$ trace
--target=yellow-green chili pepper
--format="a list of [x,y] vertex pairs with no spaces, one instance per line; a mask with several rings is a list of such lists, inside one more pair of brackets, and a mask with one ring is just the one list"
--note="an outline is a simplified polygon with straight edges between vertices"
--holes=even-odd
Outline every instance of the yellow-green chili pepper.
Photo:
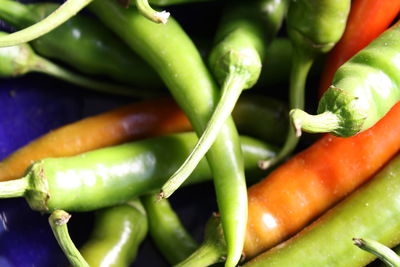
[[316,133],[321,132],[330,132],[339,136],[346,137],[354,135],[371,127],[390,110],[390,108],[400,100],[400,79],[398,73],[400,73],[400,64],[397,63],[400,56],[400,24],[398,24],[382,34],[348,61],[339,68],[335,74],[332,85],[324,94],[319,102],[318,111],[318,115],[313,116],[298,110],[291,111],[294,123],[304,131]]

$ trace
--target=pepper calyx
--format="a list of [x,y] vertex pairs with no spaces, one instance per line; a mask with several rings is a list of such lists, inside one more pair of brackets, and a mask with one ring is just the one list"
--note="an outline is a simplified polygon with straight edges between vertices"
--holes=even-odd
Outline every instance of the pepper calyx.
[[45,175],[42,161],[39,161],[33,164],[27,175],[29,182],[29,188],[25,192],[25,196],[28,203],[30,207],[34,210],[41,212],[49,212],[48,204],[47,206],[50,196],[47,179]]
[[320,100],[317,112],[320,114],[328,112],[335,114],[339,119],[338,123],[338,127],[332,132],[335,135],[342,137],[349,137],[355,135],[361,131],[364,123],[367,118],[367,114],[358,104],[358,97],[350,94],[346,91],[340,88],[334,86],[330,86],[326,92]]

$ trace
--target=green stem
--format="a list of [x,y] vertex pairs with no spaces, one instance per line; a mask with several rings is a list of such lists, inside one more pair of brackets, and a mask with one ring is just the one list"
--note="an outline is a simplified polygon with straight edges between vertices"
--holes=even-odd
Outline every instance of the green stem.
[[118,85],[111,84],[104,82],[100,82],[74,73],[55,64],[51,62],[46,59],[36,55],[33,59],[30,68],[31,71],[35,71],[47,74],[58,78],[66,81],[73,84],[97,91],[126,96],[139,97],[149,97],[154,96],[152,93],[145,90],[135,89]]
[[55,237],[58,243],[72,266],[77,267],[89,267],[89,265],[82,256],[79,251],[74,244],[70,237],[68,230],[67,223],[70,219],[71,215],[66,212],[62,210],[55,210],[49,218],[49,223],[51,227]]
[[37,23],[24,29],[5,36],[0,37],[0,47],[10,46],[17,45],[23,43],[28,42],[41,36],[49,32],[57,27],[66,21],[77,13],[86,6],[94,0],[68,0],[51,14],[49,16]]
[[[314,60],[314,56],[312,54],[301,51],[297,51],[295,50],[293,54],[292,65],[290,77],[289,99],[289,103],[290,109],[304,109],[305,88],[308,74],[312,65]],[[294,150],[298,143],[299,135],[295,128],[290,124],[285,143],[283,147],[276,157],[271,161],[260,161],[260,167],[264,169],[279,162],[287,156]]]
[[162,198],[167,198],[173,194],[187,179],[210,148],[215,140],[223,124],[231,114],[238,99],[244,87],[245,81],[242,76],[233,71],[228,74],[222,87],[222,94],[216,108],[213,113],[211,118],[208,123],[205,130],[192,151],[180,168],[171,176],[161,189],[160,196]]
[[159,12],[153,9],[149,4],[148,0],[135,0],[135,1],[137,8],[141,14],[150,20],[156,23],[159,23],[166,24],[171,13],[164,11]]
[[224,240],[223,231],[220,222],[219,217],[214,216],[211,217],[206,226],[205,240],[204,241],[199,248],[186,259],[174,266],[177,267],[198,267],[209,266],[219,262],[223,262],[225,257],[227,253],[226,244]]
[[293,122],[295,128],[297,132],[303,131],[311,133],[319,133],[332,132],[340,127],[339,123],[340,121],[337,115],[331,112],[327,111],[317,115],[311,115],[307,113],[300,109],[294,109],[290,111],[290,117]]
[[377,256],[378,257],[387,265],[391,267],[400,267],[400,258],[394,251],[382,244],[378,242],[373,240],[357,238],[353,238],[354,244],[358,247]]
[[26,191],[29,187],[29,179],[28,177],[24,177],[19,179],[8,181],[0,182],[0,198],[8,198],[23,197]]

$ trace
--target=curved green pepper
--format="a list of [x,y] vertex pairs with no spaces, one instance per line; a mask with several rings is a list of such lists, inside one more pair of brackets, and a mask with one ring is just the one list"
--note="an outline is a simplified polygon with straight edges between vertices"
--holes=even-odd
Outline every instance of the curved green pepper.
[[147,213],[149,224],[149,233],[160,251],[170,264],[173,265],[183,260],[187,257],[197,248],[197,244],[183,226],[178,217],[170,205],[168,199],[162,199],[158,200],[157,194],[148,194],[141,198]]
[[359,249],[353,244],[352,237],[363,237],[375,240],[389,247],[396,245],[400,242],[400,200],[400,156],[396,157],[367,184],[355,192],[316,221],[295,236],[250,261],[244,266],[248,267],[263,266],[293,266],[346,266],[359,267],[364,266],[377,257]]
[[148,220],[144,208],[139,200],[133,200],[123,204],[96,211],[94,226],[89,239],[80,249],[82,255],[91,267],[99,266],[129,266],[135,259],[139,246],[146,236],[148,229]]
[[162,188],[163,196],[168,197],[185,181],[197,164],[204,156],[212,145],[220,130],[226,120],[230,115],[239,97],[243,90],[250,88],[256,83],[261,71],[262,59],[265,52],[263,30],[261,20],[261,16],[257,16],[255,6],[250,6],[237,5],[229,8],[224,15],[220,26],[217,31],[216,45],[212,50],[209,58],[211,69],[218,82],[221,84],[221,96],[210,119],[198,142],[189,156],[182,165],[170,178]]
[[[78,14],[53,31],[31,42],[32,46],[37,53],[47,58],[59,60],[73,67],[83,73],[97,75],[103,75],[114,79],[114,80],[143,88],[159,88],[163,86],[162,82],[154,70],[111,32],[104,27],[99,27],[99,21],[95,18]],[[24,5],[15,1],[7,0],[0,0],[0,18],[17,28],[22,28],[41,20],[55,10],[59,6],[54,3],[40,3]]]
[[318,111],[318,115],[313,116],[303,112],[296,110],[291,111],[291,115],[296,124],[303,130],[309,132],[331,132],[336,135],[345,137],[354,135],[371,127],[381,118],[385,115],[396,102],[400,100],[400,79],[398,74],[400,71],[400,64],[397,63],[400,56],[400,24],[385,32],[363,49],[347,62],[340,67],[335,74],[332,85],[325,93],[319,102]]
[[[187,157],[197,139],[194,133],[185,133],[174,135],[154,138],[88,152],[77,156],[62,158],[51,158],[38,161],[32,165],[24,178],[0,183],[0,198],[19,197],[25,197],[32,209],[44,212],[51,212],[57,209],[62,209],[68,211],[88,211],[123,203],[135,197],[158,190],[168,177],[178,167],[180,162]],[[245,136],[241,141],[247,169],[251,172],[259,172],[255,177],[260,177],[260,172],[257,167],[257,163],[260,158],[267,158],[274,156],[274,152],[265,144]],[[206,161],[202,160],[187,182],[191,184],[211,179],[212,175]]]
[[[122,95],[136,97],[149,97],[153,95],[152,92],[142,91],[144,90],[130,88],[119,85],[102,82],[74,73],[46,59],[35,54],[35,53],[28,44],[22,44],[16,46],[0,48],[0,76],[5,78],[22,76],[30,72],[36,72],[43,73],[82,87],[96,91]],[[7,33],[0,32],[0,37]]]
[[[314,60],[318,54],[328,52],[340,38],[344,31],[350,9],[351,0],[298,0],[290,2],[287,18],[287,28],[288,34],[293,46],[293,50],[292,67],[290,77],[289,100],[289,105],[291,109],[304,109],[304,93],[307,77]],[[286,141],[281,151],[277,157],[273,162],[265,163],[263,165],[268,166],[277,162],[284,158],[294,150],[298,142],[299,133],[291,127],[288,133]]]
[[[139,14],[137,10],[133,8],[124,9],[112,0],[95,0],[89,8],[109,27],[128,43],[129,46],[139,54],[156,69],[177,102],[188,117],[196,133],[200,136],[203,132],[218,102],[219,94],[217,87],[200,56],[194,44],[182,29],[177,22],[170,18],[167,24],[156,24],[149,21]],[[219,211],[227,242],[228,251],[227,266],[236,265],[241,255],[246,227],[247,209],[247,191],[240,146],[236,129],[232,119],[228,118],[222,127],[213,145],[208,152],[206,156],[212,170]]]

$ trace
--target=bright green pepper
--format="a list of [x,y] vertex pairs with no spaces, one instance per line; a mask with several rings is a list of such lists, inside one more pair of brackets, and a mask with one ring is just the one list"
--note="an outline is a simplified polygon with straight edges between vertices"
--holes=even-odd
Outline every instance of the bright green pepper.
[[398,75],[400,71],[400,64],[397,63],[400,56],[400,23],[381,35],[339,68],[335,74],[332,85],[326,92],[320,100],[318,108],[318,115],[313,116],[303,112],[296,110],[291,111],[291,116],[301,129],[308,132],[330,132],[336,135],[346,137],[354,135],[371,127],[390,110],[391,107],[400,100],[400,79]]
[[[28,44],[23,44],[15,46],[0,48],[0,77],[6,78],[22,76],[30,72],[36,72],[43,73],[82,87],[96,91],[135,97],[148,97],[152,96],[152,93],[138,89],[134,89],[118,85],[98,81],[72,72],[36,54],[35,53]],[[0,31],[0,37],[6,34]]]
[[149,232],[157,247],[170,264],[173,265],[183,260],[191,254],[196,249],[198,245],[186,230],[180,221],[177,215],[170,205],[167,199],[158,200],[157,194],[148,194],[141,198],[147,213],[149,224]]
[[[13,33],[8,36],[0,37],[0,47],[3,47],[16,45],[34,40],[55,29],[67,21],[92,2],[94,0],[67,0],[55,11],[50,14],[42,20],[22,30]],[[159,0],[155,0],[155,4],[160,3],[171,4],[189,2],[199,0],[165,0],[167,1]],[[121,0],[121,3],[127,5],[129,4],[129,0]]]
[[[58,208],[68,211],[88,211],[123,203],[135,197],[158,190],[165,181],[168,176],[172,174],[182,160],[187,157],[197,139],[193,132],[154,138],[88,152],[77,156],[62,158],[51,158],[38,161],[32,165],[24,178],[0,183],[0,198],[19,197],[25,197],[32,209],[43,212],[51,212]],[[274,152],[267,146],[260,142],[247,137],[241,139],[242,147],[245,158],[245,164],[250,172],[258,172],[257,178],[261,176],[256,164],[260,158],[267,158],[274,156]],[[207,162],[203,160],[187,182],[191,184],[200,182],[212,178]]]
[[[293,46],[292,69],[291,68],[289,95],[289,105],[291,109],[304,109],[304,93],[307,77],[314,60],[318,54],[328,52],[340,38],[343,34],[350,9],[350,0],[299,0],[290,2],[287,18],[287,28],[288,34]],[[284,146],[278,156],[274,161],[263,165],[267,166],[275,163],[283,159],[294,150],[298,142],[299,133],[291,127]]]
[[363,237],[377,241],[390,247],[400,243],[400,156],[396,157],[367,184],[351,195],[312,224],[304,229],[294,237],[255,258],[244,266],[248,267],[265,266],[277,266],[281,267],[288,266],[350,266],[355,267],[364,266],[377,257],[362,250],[353,245],[352,237]]
[[[188,117],[196,133],[200,136],[203,132],[209,120],[213,113],[219,98],[219,93],[217,87],[193,43],[176,21],[170,18],[167,24],[155,24],[141,16],[135,8],[124,9],[112,0],[96,0],[90,5],[90,9],[109,27],[121,37],[134,50],[156,69],[178,104]],[[234,266],[239,259],[243,245],[246,227],[247,207],[247,196],[246,183],[244,175],[242,158],[238,136],[235,126],[231,118],[228,118],[222,127],[213,145],[208,152],[206,156],[213,173],[217,201],[228,249],[227,266]]]
[[[152,68],[130,49],[112,33],[104,27],[99,27],[100,22],[96,18],[78,14],[53,31],[31,42],[32,46],[37,53],[47,58],[55,59],[68,64],[83,73],[109,77],[117,81],[144,88],[159,88],[163,86],[161,80]],[[55,10],[59,5],[52,3],[39,3],[26,5],[10,0],[0,0],[0,19],[2,19],[19,29],[30,25],[41,20]]]
[[137,200],[133,200],[123,204],[96,211],[94,225],[92,232],[89,239],[80,250],[82,255],[91,267],[112,266],[128,266],[135,260],[139,246],[146,236],[148,229],[148,221],[146,212],[141,202]]
[[212,50],[209,58],[211,69],[218,82],[221,84],[221,96],[210,119],[198,142],[189,156],[182,165],[170,178],[162,188],[163,194],[168,197],[185,181],[197,164],[204,156],[212,145],[219,132],[220,128],[230,115],[242,91],[251,87],[256,83],[261,71],[261,64],[265,49],[263,42],[265,38],[263,31],[261,20],[261,16],[256,16],[257,9],[253,6],[231,6],[225,13],[220,26],[217,31],[216,45]]

